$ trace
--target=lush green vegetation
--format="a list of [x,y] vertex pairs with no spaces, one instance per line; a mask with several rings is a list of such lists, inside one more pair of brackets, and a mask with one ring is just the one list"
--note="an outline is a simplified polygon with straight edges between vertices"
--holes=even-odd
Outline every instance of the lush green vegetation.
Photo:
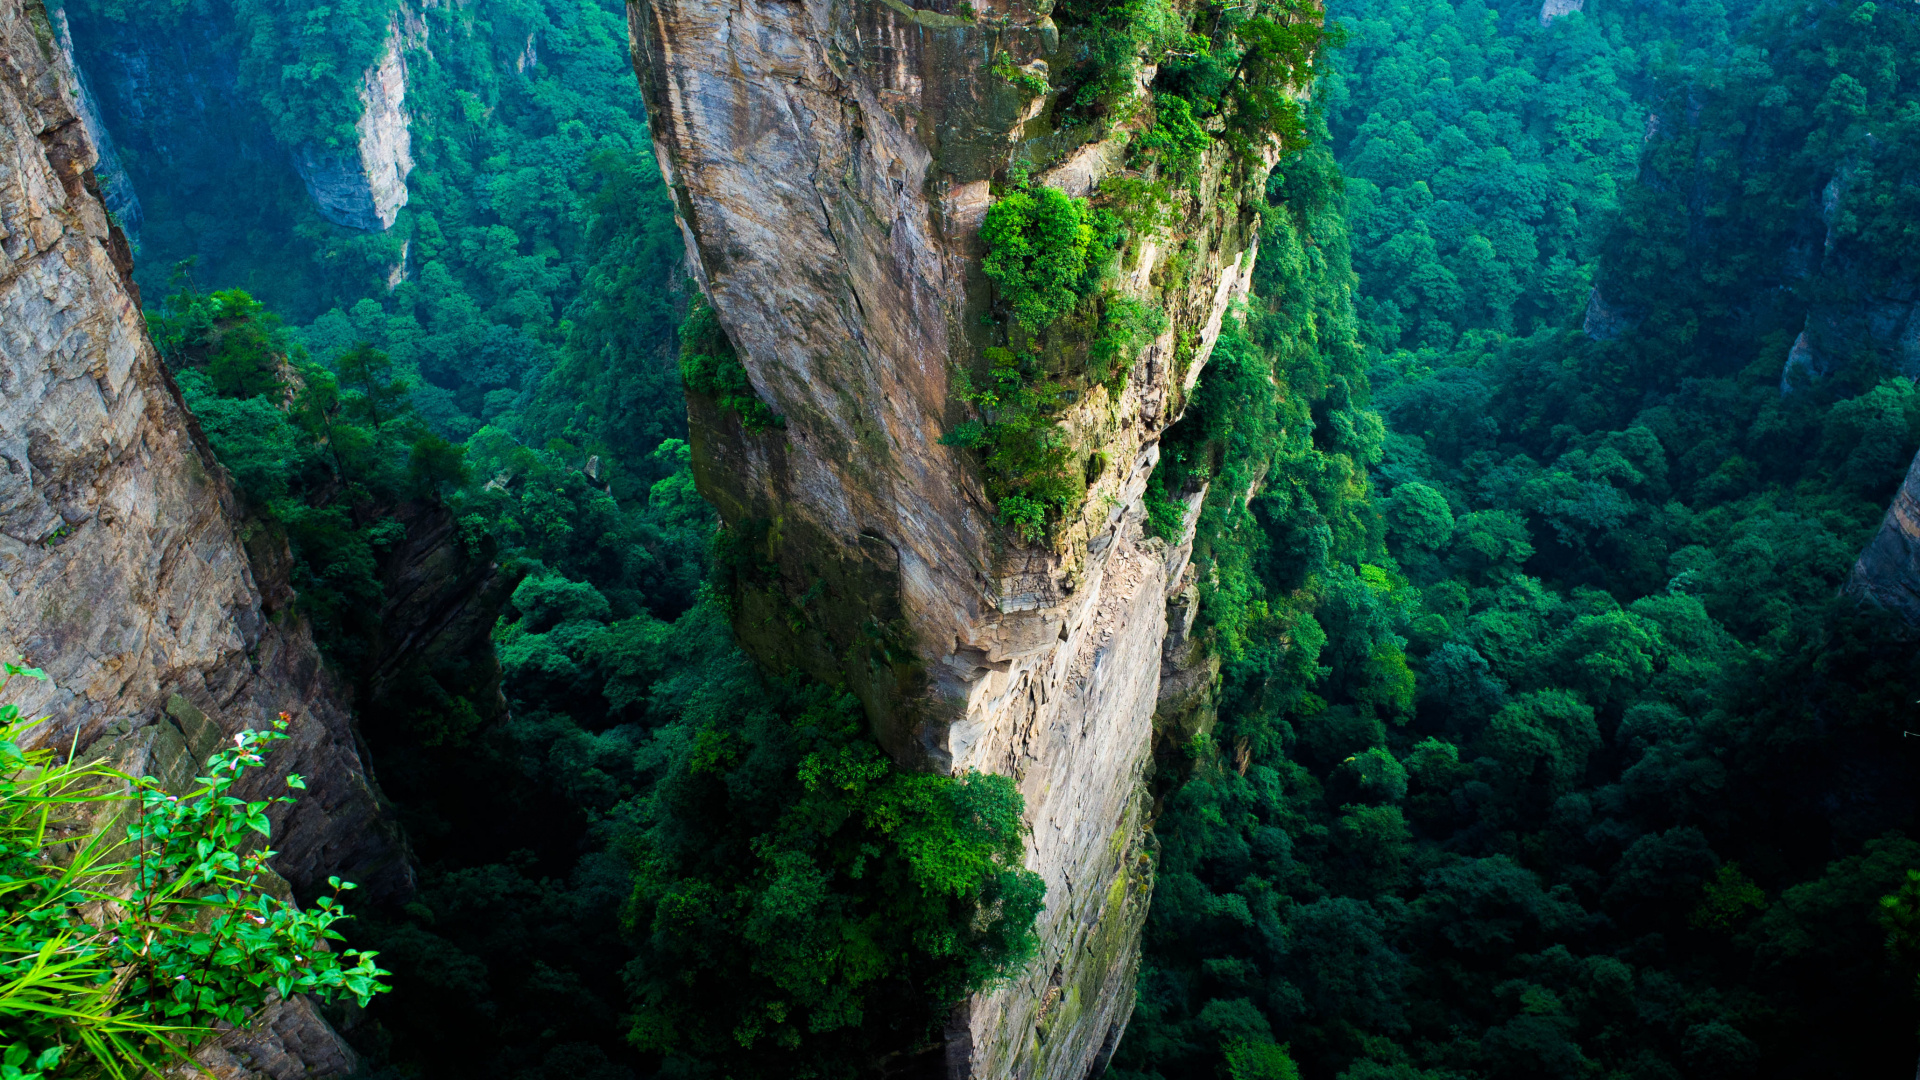
[[[1917,272],[1920,20],[1903,4],[1599,0],[1543,28],[1532,0],[1343,0],[1331,8],[1347,42],[1329,67],[1303,9],[1142,2],[1062,4],[1055,129],[1132,133],[1127,172],[1082,201],[1010,178],[986,223],[995,343],[961,379],[954,442],[976,448],[1003,522],[1033,543],[1085,494],[1085,475],[1056,423],[1067,396],[1115,388],[1165,313],[1113,295],[1109,273],[1137,237],[1174,226],[1201,204],[1203,152],[1221,144],[1241,180],[1266,149],[1287,151],[1267,179],[1255,302],[1225,330],[1148,491],[1154,528],[1176,530],[1183,497],[1207,485],[1195,547],[1205,641],[1224,663],[1213,727],[1174,717],[1158,743],[1160,869],[1136,1011],[1115,1076],[1424,1080],[1553,1076],[1874,1075],[1912,1064],[1920,844],[1904,730],[1920,685],[1912,632],[1837,593],[1920,440],[1920,398],[1878,327]],[[853,704],[831,688],[767,679],[733,648],[713,570],[743,558],[692,489],[682,387],[763,432],[779,429],[713,317],[677,277],[678,243],[621,50],[617,4],[548,2],[429,10],[436,64],[420,66],[413,201],[390,236],[349,236],[302,215],[299,192],[260,186],[225,220],[151,159],[146,264],[198,255],[152,323],[203,430],[265,526],[292,542],[299,602],[345,669],[377,653],[386,576],[419,520],[443,514],[472,563],[500,563],[499,686],[469,657],[436,657],[364,691],[364,735],[422,861],[420,894],[351,928],[397,975],[349,1035],[391,1077],[833,1076],[904,1068],[929,1047],[945,1004],[1021,960],[1038,894],[1018,865],[1017,797],[993,777],[912,777],[879,757]],[[335,4],[342,57],[385,33],[386,7]],[[85,21],[150,18],[91,0]],[[1130,106],[1142,62],[1158,65],[1149,97]],[[248,47],[294,49],[281,21]],[[1032,94],[1038,75],[1007,63],[999,76]],[[1814,359],[1782,374],[1802,330]],[[1313,109],[1285,92],[1319,76]],[[403,242],[410,280],[386,288]],[[1597,338],[1581,331],[1597,283]]]
[[[1000,521],[1026,543],[1044,542],[1052,526],[1077,511],[1090,481],[1058,418],[1082,392],[1101,386],[1118,395],[1139,352],[1168,327],[1161,296],[1142,299],[1112,289],[1117,264],[1140,238],[1206,218],[1209,208],[1264,172],[1267,155],[1305,147],[1304,111],[1295,94],[1313,82],[1325,35],[1321,20],[1308,7],[1288,0],[1250,5],[1132,0],[1124,3],[1073,3],[1059,8],[1069,62],[1061,66],[1047,116],[1058,127],[1127,139],[1130,174],[1109,178],[1094,201],[1031,182],[1029,165],[1016,163],[982,223],[983,272],[993,285],[992,312],[1001,342],[983,350],[984,369],[956,371],[955,398],[971,412],[942,442],[980,450],[983,479]],[[1050,88],[1003,56],[994,71],[1034,95]],[[1169,295],[1186,284],[1184,254],[1169,260],[1156,281]],[[1202,192],[1200,168],[1216,142],[1228,150],[1210,191]],[[1137,93],[1143,64],[1155,66],[1151,95]]]
[[[572,444],[531,417],[484,428],[457,446],[430,431],[389,357],[365,343],[315,362],[271,313],[239,289],[202,295],[189,288],[170,297],[151,325],[211,445],[264,525],[286,531],[300,603],[334,660],[371,666],[378,655],[386,582],[410,529],[439,515],[454,520],[469,557],[499,557],[516,583],[493,638],[511,711],[501,718],[485,675],[465,657],[429,657],[402,677],[362,684],[366,737],[426,866],[421,895],[400,910],[372,913],[358,935],[385,951],[401,989],[357,1033],[376,1057],[407,1073],[517,1075],[531,1068],[631,1069],[719,1062],[739,1076],[837,1075],[887,1056],[924,1050],[952,1002],[1025,960],[1042,895],[1038,878],[1021,867],[1020,798],[1005,778],[908,775],[878,752],[852,699],[825,688],[766,682],[732,646],[722,601],[704,588],[715,518],[693,489],[684,441],[660,438],[637,462],[617,460],[609,438],[591,468]],[[575,432],[598,417],[580,404],[628,381],[602,368],[584,385],[564,381],[589,368],[584,359],[547,376],[543,420]],[[655,373],[656,397],[626,397],[660,413],[652,430],[665,430],[683,407],[675,386]],[[454,1033],[501,1022],[500,1042],[461,1040]],[[607,344],[582,337],[571,348],[610,354]],[[636,363],[669,363],[654,349]]]
[[751,386],[745,369],[705,297],[695,291],[686,317],[679,329],[679,368],[683,387],[687,392],[704,396],[738,417],[744,429],[750,432],[763,432],[782,426],[781,420],[758,396]]
[[[176,1066],[219,1025],[241,1024],[270,998],[305,993],[327,1000],[353,998],[361,1007],[387,989],[373,951],[331,952],[328,942],[345,940],[335,925],[348,917],[337,897],[354,886],[333,878],[334,893],[307,909],[273,894],[268,810],[274,800],[249,802],[229,795],[244,769],[262,764],[268,743],[284,738],[285,716],[273,728],[246,731],[206,763],[208,773],[187,793],[167,793],[152,777],[128,777],[96,759],[68,758],[47,747],[23,750],[19,744],[35,725],[9,704],[0,706],[0,1038],[8,1077],[107,1075],[122,1079]],[[44,679],[42,672],[7,663],[0,672],[0,690],[17,675]],[[296,774],[287,786],[305,787]]]
[[[1315,151],[1277,170],[1272,195],[1284,199],[1244,333],[1225,338],[1159,478],[1164,493],[1212,481],[1198,547],[1213,642],[1225,660],[1219,726],[1164,749],[1163,857],[1137,1014],[1115,1065],[1126,1076],[1530,1077],[1896,1074],[1915,1058],[1907,869],[1920,855],[1903,730],[1920,685],[1911,630],[1837,593],[1920,441],[1913,387],[1861,311],[1912,273],[1912,238],[1894,218],[1912,200],[1910,142],[1881,141],[1914,115],[1920,23],[1908,8],[1769,2],[1733,21],[1718,4],[1606,4],[1539,28],[1536,4],[1358,2],[1333,6],[1352,43],[1321,93],[1345,186]],[[1823,359],[1782,384],[1789,347],[1804,326]],[[1593,281],[1618,316],[1580,332]],[[1360,288],[1346,299],[1348,248]]]
[[1023,867],[1022,801],[1008,778],[975,774],[957,779],[897,771],[867,736],[865,716],[851,697],[820,688],[781,687],[782,709],[744,709],[714,718],[696,732],[686,757],[665,775],[652,798],[651,827],[636,842],[636,886],[626,917],[642,941],[632,1037],[644,1049],[682,1052],[702,1061],[732,1060],[730,1076],[828,1076],[872,1069],[886,1056],[928,1048],[952,1003],[1028,960],[1045,886]]

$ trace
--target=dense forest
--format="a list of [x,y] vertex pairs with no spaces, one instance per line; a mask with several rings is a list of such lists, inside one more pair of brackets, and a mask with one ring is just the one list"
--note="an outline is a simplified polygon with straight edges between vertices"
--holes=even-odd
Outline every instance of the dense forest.
[[[1542,27],[1532,4],[1333,4],[1349,38],[1320,95],[1325,144],[1275,172],[1287,210],[1261,260],[1267,285],[1234,350],[1217,359],[1164,486],[1213,481],[1203,539],[1219,571],[1204,609],[1226,658],[1220,725],[1163,754],[1163,854],[1138,1009],[1115,1071],[1156,1076],[1294,1074],[1248,1048],[1283,1041],[1301,1074],[1345,1077],[1903,1075],[1914,1057],[1911,958],[1888,952],[1878,899],[1899,889],[1916,856],[1913,757],[1900,736],[1919,688],[1912,634],[1838,591],[1920,442],[1911,355],[1868,333],[1864,308],[1912,288],[1916,13],[1906,4],[1600,4]],[[1819,361],[1787,363],[1803,327]]]
[[[1225,118],[1278,109],[1287,152],[1267,177],[1253,298],[1227,324],[1148,492],[1156,528],[1178,529],[1177,499],[1205,490],[1197,537],[1201,638],[1222,662],[1216,715],[1156,732],[1154,781],[1159,862],[1135,1012],[1110,1076],[1252,1080],[1903,1075],[1915,1059],[1920,860],[1913,750],[1901,735],[1920,694],[1920,638],[1840,589],[1920,445],[1920,332],[1888,328],[1920,269],[1920,12],[1909,0],[1597,0],[1548,20],[1533,0],[1333,0],[1331,60],[1304,110],[1222,88],[1254,48],[1243,5],[1198,3],[1185,37],[1154,36],[1143,4],[1063,4],[1062,21],[1088,43],[1075,106],[1098,110],[1103,78],[1156,49],[1160,119],[1143,148],[1175,177],[1185,141],[1246,137]],[[1027,957],[1039,881],[1020,867],[1019,797],[1000,778],[903,772],[873,745],[858,706],[841,688],[763,674],[731,641],[727,582],[754,558],[694,490],[682,384],[754,418],[737,360],[688,278],[613,0],[503,0],[423,9],[434,61],[409,73],[415,171],[394,228],[366,234],[327,224],[266,146],[338,145],[353,120],[286,104],[341,95],[395,25],[392,0],[66,1],[82,63],[144,35],[227,72],[208,109],[254,141],[228,159],[166,127],[114,132],[140,205],[138,263],[155,339],[207,438],[262,526],[288,538],[302,610],[357,697],[370,758],[422,868],[417,896],[342,924],[392,972],[392,992],[336,1017],[372,1077],[830,1077],[906,1068],[888,1053],[924,1047],[951,1003]],[[469,568],[491,565],[488,649],[385,670],[379,612],[409,535],[448,530]]]

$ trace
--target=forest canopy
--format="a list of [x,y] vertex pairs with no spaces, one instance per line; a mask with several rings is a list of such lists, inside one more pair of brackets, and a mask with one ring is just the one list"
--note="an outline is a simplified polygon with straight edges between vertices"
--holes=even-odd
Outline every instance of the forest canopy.
[[[1198,199],[1205,154],[1229,157],[1260,230],[1251,297],[1227,319],[1146,490],[1149,527],[1175,544],[1195,500],[1196,638],[1221,665],[1210,710],[1159,719],[1153,751],[1155,877],[1133,1015],[1107,1073],[1118,1080],[1453,1080],[1904,1075],[1916,1056],[1920,844],[1912,717],[1920,687],[1920,638],[1844,588],[1920,444],[1920,11],[1904,0],[1588,0],[1576,10],[1531,0],[1332,0],[1324,33],[1304,5],[1062,3],[1055,17],[1075,51],[1045,75],[1005,62],[989,72],[1023,98],[1057,95],[1048,123],[1130,138],[1114,186],[1073,197],[1010,167],[980,232],[991,346],[955,378],[953,445],[972,452],[1006,537],[1039,545],[1089,488],[1057,422],[1060,403],[1123,383],[1169,314],[1112,289],[1125,248]],[[393,991],[340,1022],[373,1076],[530,1079],[872,1075],[931,1060],[948,1006],[1026,963],[1045,890],[1023,863],[1020,795],[1003,776],[915,774],[884,757],[844,688],[763,672],[733,644],[728,582],[756,558],[698,494],[685,412],[689,392],[760,438],[784,429],[690,279],[612,0],[506,0],[424,9],[435,59],[409,93],[417,171],[394,229],[365,235],[323,223],[298,184],[123,138],[146,208],[140,263],[155,343],[262,535],[286,539],[299,610],[360,697],[365,744],[420,860],[420,892],[347,928],[391,970]],[[395,5],[355,0],[299,22],[279,0],[222,0],[243,16],[233,41],[175,41],[183,51],[235,47],[234,87],[277,145],[340,138],[350,105],[296,117],[286,95],[342,95],[339,74],[376,53]],[[462,574],[490,572],[483,656],[435,656],[375,679],[399,553],[438,529]],[[68,0],[80,52],[122,33],[178,34],[181,6]],[[1042,355],[1062,326],[1086,334],[1069,371]]]

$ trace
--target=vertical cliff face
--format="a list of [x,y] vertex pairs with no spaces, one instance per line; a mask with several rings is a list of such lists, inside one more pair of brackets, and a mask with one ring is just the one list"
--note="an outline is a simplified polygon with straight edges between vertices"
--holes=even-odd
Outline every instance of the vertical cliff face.
[[410,119],[405,107],[408,74],[405,53],[425,45],[426,25],[416,14],[404,13],[391,21],[379,60],[364,73],[359,94],[362,112],[355,126],[358,142],[339,151],[310,144],[296,149],[293,160],[315,206],[324,218],[340,226],[376,232],[391,227],[409,198],[406,181],[412,169]]
[[243,727],[262,727],[283,711],[293,716],[292,735],[254,782],[264,791],[291,770],[311,778],[307,795],[277,824],[278,870],[306,891],[336,872],[354,878],[378,895],[411,889],[403,844],[383,818],[342,709],[303,624],[286,609],[291,592],[273,568],[285,565],[285,542],[242,522],[227,484],[174,392],[144,329],[124,238],[107,220],[90,171],[96,157],[77,109],[78,89],[43,9],[34,0],[0,0],[0,369],[0,653],[43,666],[51,682],[15,682],[23,710],[52,718],[33,737],[60,745],[173,724],[211,746]]
[[106,207],[115,222],[136,246],[142,211],[135,188],[115,149],[111,135],[100,112],[95,94],[77,63],[69,22],[64,11],[51,12],[52,23],[67,67],[73,72],[79,94],[76,110],[85,126],[88,139],[94,147],[97,159],[94,171]]
[[1583,10],[1584,0],[1544,0],[1538,18],[1540,26],[1550,25],[1554,20]]
[[[406,182],[413,166],[410,117],[405,105],[409,53],[426,48],[427,25],[419,13],[403,5],[388,24],[379,52],[344,92],[355,97],[360,111],[350,139],[339,147],[276,137],[256,87],[244,84],[239,59],[245,53],[275,46],[268,29],[237,22],[226,5],[215,5],[199,18],[118,20],[73,13],[71,36],[64,33],[67,15],[55,14],[69,62],[79,77],[107,204],[124,227],[140,213],[131,179],[137,177],[159,198],[243,184],[297,197],[302,188],[320,216],[343,227],[375,232],[390,227],[408,200]],[[304,112],[318,111],[325,102],[295,99],[290,106]],[[108,144],[116,135],[126,152],[126,167]],[[161,206],[157,220],[168,223],[170,206]],[[112,118],[112,131],[98,121],[100,113]],[[180,208],[170,220],[194,211]]]
[[1900,488],[1896,493],[1877,533],[1860,554],[1844,588],[1848,594],[1877,604],[1901,616],[1911,623],[1920,624],[1920,457],[1916,457]]
[[1029,164],[1041,182],[1084,196],[1124,160],[1125,134],[1087,126],[1054,130],[1049,100],[1004,77],[1013,67],[1043,77],[1071,54],[1045,5],[1008,2],[916,8],[894,0],[824,0],[746,5],[709,0],[629,0],[631,33],[660,161],[675,200],[693,269],[762,399],[784,418],[784,428],[755,432],[698,395],[690,404],[696,477],[734,537],[736,632],[766,663],[845,683],[864,700],[878,738],[899,761],[939,770],[1000,772],[1018,781],[1033,830],[1028,862],[1048,883],[1041,957],[1004,987],[966,1003],[947,1035],[952,1076],[1082,1077],[1111,1051],[1130,1012],[1138,933],[1151,883],[1143,780],[1163,659],[1169,597],[1183,589],[1184,549],[1143,535],[1141,501],[1164,428],[1178,416],[1232,301],[1251,281],[1255,219],[1240,203],[1250,179],[1213,151],[1201,165],[1195,201],[1175,228],[1132,240],[1115,288],[1163,307],[1169,328],[1139,354],[1122,386],[1092,385],[1059,417],[1089,491],[1039,545],[998,526],[969,454],[938,441],[966,416],[952,392],[955,369],[978,369],[991,293],[980,268],[979,226],[1011,163]]

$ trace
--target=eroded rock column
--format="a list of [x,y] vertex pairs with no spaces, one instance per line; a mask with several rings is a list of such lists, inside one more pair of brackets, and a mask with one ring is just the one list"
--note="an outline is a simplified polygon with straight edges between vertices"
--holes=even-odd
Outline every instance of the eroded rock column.
[[[993,335],[977,230],[1015,158],[1031,164],[1040,181],[1084,197],[1124,160],[1124,137],[1061,134],[1038,122],[1053,102],[993,72],[1011,65],[1042,77],[1070,51],[1050,17],[1020,2],[910,7],[895,0],[818,0],[744,4],[723,0],[629,0],[631,34],[657,151],[687,243],[689,263],[762,399],[785,419],[784,428],[756,432],[697,394],[690,401],[695,476],[736,542],[735,632],[764,663],[847,684],[863,701],[878,740],[903,764],[946,771],[987,770],[1016,778],[1033,831],[1027,861],[1048,883],[1041,956],[1022,974],[960,1008],[947,1035],[950,1076],[1081,1078],[1111,1054],[1131,1009],[1140,930],[1151,885],[1145,780],[1171,592],[1184,587],[1185,548],[1144,535],[1141,502],[1164,429],[1179,415],[1231,302],[1251,281],[1255,224],[1220,153],[1208,154],[1194,189],[1206,192],[1176,229],[1132,240],[1112,287],[1168,313],[1167,332],[1141,351],[1120,388],[1093,385],[1059,417],[1089,480],[1086,500],[1037,545],[998,526],[969,455],[938,440],[967,414],[953,397],[952,372],[974,368]],[[1182,248],[1184,275],[1154,274]]]

